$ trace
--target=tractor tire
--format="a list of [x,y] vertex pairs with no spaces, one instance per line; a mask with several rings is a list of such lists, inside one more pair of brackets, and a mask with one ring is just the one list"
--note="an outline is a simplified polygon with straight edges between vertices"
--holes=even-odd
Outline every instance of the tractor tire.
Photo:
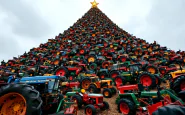
[[166,73],[166,69],[164,68],[159,68],[159,72],[163,75],[167,74]]
[[102,68],[104,69],[108,69],[108,68],[110,65],[108,61],[104,61],[102,64]]
[[87,59],[88,63],[94,63],[96,61],[96,57],[94,55],[90,55]]
[[80,85],[82,89],[88,89],[91,83],[91,79],[87,77],[85,77],[83,78],[82,79],[80,82]]
[[102,111],[110,109],[109,108],[109,103],[105,101],[103,101],[103,107],[99,109],[103,110]]
[[118,76],[116,77],[115,78],[115,83],[117,87],[123,85],[127,84],[126,83],[126,78],[122,76]]
[[151,74],[147,73],[141,73],[143,74],[139,75],[139,83],[140,83],[145,87],[154,88],[156,85],[156,81],[155,77]]
[[103,96],[106,98],[111,98],[113,93],[112,93],[111,89],[107,88],[106,88],[104,89],[103,90]]
[[85,109],[85,114],[88,115],[96,115],[96,108],[92,105],[90,104],[86,106]]
[[99,78],[103,80],[103,79],[108,78],[108,76],[107,72],[103,71],[99,73]]
[[110,79],[111,78],[114,78],[120,74],[119,71],[115,70],[112,70],[109,74]]
[[116,94],[117,93],[117,89],[114,87],[112,87],[111,90],[113,94]]
[[168,106],[164,106],[159,108],[155,111],[151,114],[153,115],[185,115],[185,107],[184,106],[176,105],[166,105]]
[[118,111],[123,114],[128,115],[136,115],[136,108],[134,104],[131,100],[127,99],[120,99],[120,101],[118,103]]
[[97,68],[97,64],[95,63],[91,63],[89,66],[89,70],[96,70]]
[[178,97],[182,99],[183,102],[185,102],[185,90],[182,91],[181,90],[178,94]]
[[79,95],[74,95],[73,97],[72,95],[72,100],[77,102],[78,108],[81,108],[83,104],[82,97]]
[[185,76],[183,75],[182,75],[178,77],[173,83],[172,89],[178,94],[178,93],[184,89],[185,89]]
[[[34,115],[40,115],[42,114],[41,107],[42,103],[43,103],[39,95],[41,94],[32,87],[33,86],[22,84],[10,84],[5,86],[4,86],[0,88],[0,114],[3,115],[17,114]],[[15,111],[14,109],[15,105],[19,105],[20,106],[15,108],[18,109]],[[6,105],[8,106],[3,106]],[[6,108],[7,107],[9,108]]]
[[98,88],[94,85],[90,85],[88,89],[89,92],[92,93],[99,93]]
[[54,71],[55,75],[60,76],[64,76],[68,77],[69,72],[67,68],[63,66],[61,67],[56,68],[55,73]]
[[156,66],[150,65],[146,67],[146,71],[152,74],[157,74],[158,72],[158,70]]
[[156,74],[154,75],[156,81],[156,86],[159,85],[160,87],[161,83],[161,80],[159,78],[155,77],[156,76],[158,75]]

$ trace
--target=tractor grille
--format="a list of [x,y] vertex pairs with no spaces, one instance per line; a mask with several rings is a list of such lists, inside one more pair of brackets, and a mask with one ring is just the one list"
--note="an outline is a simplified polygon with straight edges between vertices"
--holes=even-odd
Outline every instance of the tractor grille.
[[103,103],[103,97],[99,97],[98,99],[98,103]]

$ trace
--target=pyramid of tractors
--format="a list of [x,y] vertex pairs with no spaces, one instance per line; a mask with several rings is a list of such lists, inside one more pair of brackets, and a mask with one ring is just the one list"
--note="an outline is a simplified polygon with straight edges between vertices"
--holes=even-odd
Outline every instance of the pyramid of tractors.
[[[116,64],[122,64],[126,66],[131,64],[140,63],[144,70],[154,73],[159,72],[156,68],[162,65],[166,65],[177,66],[177,62],[183,65],[185,61],[185,51],[174,51],[162,46],[154,41],[154,43],[149,43],[145,40],[132,35],[120,28],[114,23],[94,4],[91,9],[81,18],[72,26],[62,33],[56,36],[55,39],[48,39],[48,42],[40,45],[39,47],[30,49],[30,51],[18,57],[11,59],[6,62],[2,61],[0,68],[0,79],[6,80],[9,75],[15,74],[19,77],[27,76],[50,75],[58,75],[65,76],[69,78],[77,75],[81,72],[91,72],[99,75],[102,79],[108,77],[114,77],[118,74],[115,72],[111,73],[109,72],[105,73],[100,73],[100,70],[105,69],[111,71],[112,67]],[[155,68],[147,68],[146,69],[147,65],[151,65]],[[70,65],[70,71],[68,68]],[[123,69],[122,71],[128,71]]]

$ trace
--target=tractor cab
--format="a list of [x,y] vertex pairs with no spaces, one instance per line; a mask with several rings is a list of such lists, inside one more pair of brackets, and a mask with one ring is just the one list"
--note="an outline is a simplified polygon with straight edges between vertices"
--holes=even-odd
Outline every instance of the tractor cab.
[[133,65],[129,65],[128,69],[130,72],[134,74],[134,73],[138,74],[138,71],[139,73],[142,69],[142,64],[131,64]]
[[8,83],[23,83],[28,84],[32,86],[42,94],[42,93],[45,94],[53,94],[51,93],[57,94],[59,90],[58,91],[60,83],[61,82],[63,82],[63,78],[59,76],[38,76],[30,77],[16,78],[13,76],[11,77],[9,77]]

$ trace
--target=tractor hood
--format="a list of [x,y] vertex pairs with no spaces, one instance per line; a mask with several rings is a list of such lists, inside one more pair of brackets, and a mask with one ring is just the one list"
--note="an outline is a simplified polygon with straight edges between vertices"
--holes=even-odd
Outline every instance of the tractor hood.
[[101,94],[88,94],[89,97],[103,97],[103,95]]
[[109,82],[113,80],[111,80],[101,80],[101,82]]

